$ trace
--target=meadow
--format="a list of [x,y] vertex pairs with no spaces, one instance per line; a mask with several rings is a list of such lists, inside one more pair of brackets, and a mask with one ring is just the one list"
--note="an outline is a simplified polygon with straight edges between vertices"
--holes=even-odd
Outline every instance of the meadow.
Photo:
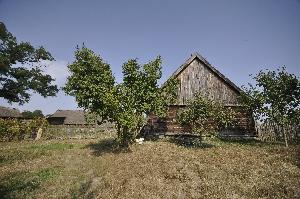
[[4,142],[0,143],[0,198],[290,198],[300,198],[300,145],[294,145],[288,148],[280,143],[274,144],[263,143],[255,140],[235,141],[212,139],[192,143],[183,141],[179,139],[162,139],[155,141],[147,141],[140,145],[135,143],[128,151],[117,148],[113,136],[96,139],[39,140],[41,141]]

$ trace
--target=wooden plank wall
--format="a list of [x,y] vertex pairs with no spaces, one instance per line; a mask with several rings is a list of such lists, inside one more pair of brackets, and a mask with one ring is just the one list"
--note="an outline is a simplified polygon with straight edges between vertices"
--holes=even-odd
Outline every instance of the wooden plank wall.
[[200,61],[198,59],[194,59],[187,68],[182,71],[177,77],[180,81],[180,84],[178,92],[178,100],[177,104],[181,105],[185,105],[188,100],[192,99],[196,92],[200,92],[204,96],[206,96],[212,100],[221,102],[228,105],[238,104],[237,97],[240,94],[221,79],[221,78],[214,73]]
[[176,105],[170,105],[169,108],[167,118],[161,119],[153,114],[148,115],[150,116],[148,127],[148,131],[155,134],[175,133],[192,133],[190,126],[181,127],[176,120],[176,117],[179,110],[186,107],[187,101],[192,99],[195,94],[199,92],[205,97],[223,104],[228,107],[231,107],[236,113],[235,123],[236,123],[235,127],[226,129],[221,133],[224,135],[246,135],[255,136],[255,124],[251,113],[246,112],[243,108],[239,106],[237,98],[241,93],[226,82],[208,67],[199,59],[194,59],[186,68],[177,75],[177,77],[180,81],[180,85],[178,91],[178,99]]
[[[169,106],[167,117],[163,119],[158,118],[156,115],[152,114],[149,115],[150,120],[149,118],[148,124],[152,133],[156,134],[175,133],[173,134],[182,133],[194,133],[190,130],[192,130],[190,126],[182,126],[178,123],[176,119],[178,111],[180,111],[180,109],[183,109],[187,106],[179,105],[171,105],[173,106]],[[236,112],[236,116],[234,120],[235,122],[235,126],[224,130],[222,133],[224,135],[243,135],[254,136],[255,134],[255,124],[253,118],[251,114],[244,111],[241,107],[237,106],[227,106],[229,109],[229,107]]]

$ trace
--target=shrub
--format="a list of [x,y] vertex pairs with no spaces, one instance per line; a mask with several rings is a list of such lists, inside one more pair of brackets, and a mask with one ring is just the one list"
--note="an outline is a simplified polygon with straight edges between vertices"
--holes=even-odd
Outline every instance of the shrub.
[[20,131],[20,127],[19,122],[15,119],[7,119],[9,120],[0,119],[1,140],[10,141],[14,139],[16,136],[17,138]]
[[188,102],[188,108],[184,110],[178,114],[178,120],[181,125],[185,126],[190,125],[193,133],[200,134],[200,135],[207,134],[213,134],[222,129],[233,125],[234,113],[230,108],[226,108],[221,104],[204,97],[200,94],[196,94],[193,100]]
[[0,119],[0,140],[3,141],[22,140],[23,140],[27,137],[31,137],[32,133],[32,132],[36,132],[38,128],[42,128],[44,129],[46,128],[48,124],[46,120],[42,118],[38,118],[30,121],[23,121],[15,119]]

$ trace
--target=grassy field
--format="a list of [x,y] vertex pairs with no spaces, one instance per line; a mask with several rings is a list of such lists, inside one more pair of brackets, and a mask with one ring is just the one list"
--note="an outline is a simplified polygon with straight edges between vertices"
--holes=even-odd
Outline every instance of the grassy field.
[[300,146],[296,145],[287,149],[281,144],[265,144],[253,141],[247,142],[232,142],[216,140],[210,140],[191,148],[184,145],[180,142],[172,140],[149,141],[141,145],[134,144],[130,151],[120,151],[115,148],[113,139],[106,138],[97,140],[86,140],[48,141],[13,143],[0,143],[0,197],[5,198],[295,198],[300,197]]

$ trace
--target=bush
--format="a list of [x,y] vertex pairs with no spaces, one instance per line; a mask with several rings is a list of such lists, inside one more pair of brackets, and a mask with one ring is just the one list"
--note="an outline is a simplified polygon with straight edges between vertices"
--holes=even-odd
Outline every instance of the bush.
[[206,97],[202,96],[200,93],[196,93],[193,100],[188,101],[188,107],[181,112],[177,114],[177,119],[182,126],[190,125],[192,129],[192,133],[203,135],[212,135],[224,128],[226,128],[234,125],[234,119],[235,115],[234,111],[229,108],[224,107],[222,103],[215,102]]
[[42,118],[32,120],[28,121],[23,121],[15,119],[0,119],[0,141],[24,140],[27,137],[31,137],[33,132],[38,132],[36,131],[40,128],[46,129],[47,125],[48,124],[46,120]]

